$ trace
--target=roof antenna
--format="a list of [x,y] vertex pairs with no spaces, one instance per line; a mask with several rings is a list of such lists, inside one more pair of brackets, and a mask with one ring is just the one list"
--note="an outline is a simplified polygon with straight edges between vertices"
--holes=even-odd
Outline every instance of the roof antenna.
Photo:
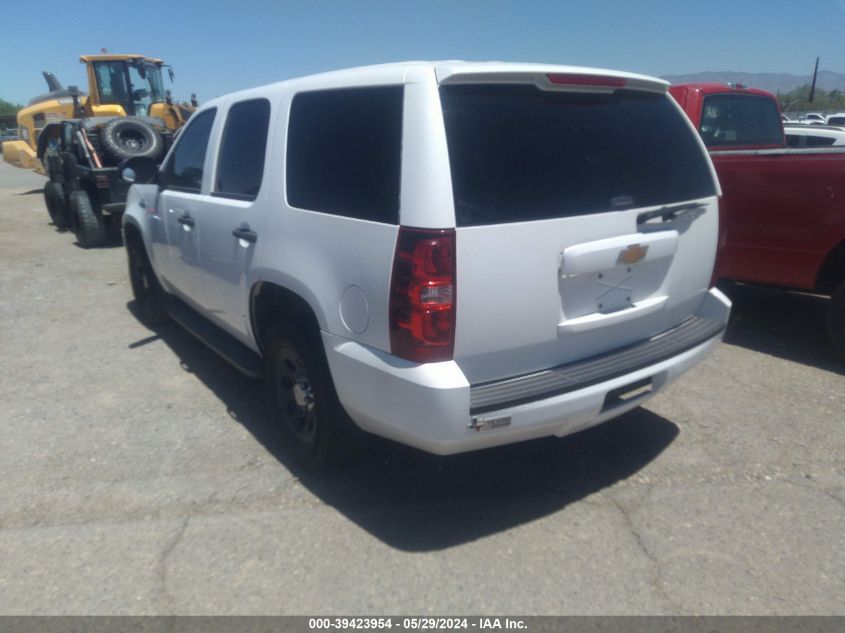
[[808,101],[811,103],[813,102],[814,95],[818,70],[819,61],[819,57],[816,58],[815,66],[811,88]]

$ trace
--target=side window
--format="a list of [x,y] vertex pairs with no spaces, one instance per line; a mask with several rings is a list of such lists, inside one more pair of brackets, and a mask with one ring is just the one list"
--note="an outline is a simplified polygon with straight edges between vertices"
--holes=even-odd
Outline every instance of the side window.
[[288,204],[297,208],[398,225],[401,170],[401,149],[404,88],[399,85],[298,93],[293,99],[289,122],[286,175]]
[[785,136],[786,138],[786,147],[799,147],[803,146],[802,139],[806,138],[801,135],[790,134],[787,132]]
[[165,168],[168,189],[190,192],[199,194],[201,188],[205,158],[210,134],[215,115],[216,109],[212,108],[192,117],[191,121],[181,134]]
[[812,136],[807,136],[806,143],[807,147],[813,147],[832,146],[835,142],[835,138],[830,137]]
[[264,168],[271,104],[264,98],[235,103],[229,110],[222,138],[216,181],[213,195],[245,200],[254,200],[260,190]]

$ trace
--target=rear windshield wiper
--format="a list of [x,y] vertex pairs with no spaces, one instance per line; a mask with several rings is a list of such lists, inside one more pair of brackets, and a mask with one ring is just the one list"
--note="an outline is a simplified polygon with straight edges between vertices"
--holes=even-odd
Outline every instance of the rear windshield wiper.
[[642,224],[656,218],[661,217],[663,222],[673,220],[683,214],[693,211],[706,208],[706,204],[702,203],[686,203],[677,205],[668,205],[652,211],[640,213],[637,217],[637,224]]

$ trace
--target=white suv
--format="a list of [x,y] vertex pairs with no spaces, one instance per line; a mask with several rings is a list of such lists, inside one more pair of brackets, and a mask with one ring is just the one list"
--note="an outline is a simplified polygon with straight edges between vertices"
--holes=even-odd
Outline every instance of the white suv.
[[344,452],[343,434],[355,427],[442,455],[546,436],[563,436],[627,412],[708,355],[721,339],[729,314],[730,302],[712,286],[718,234],[719,187],[705,147],[661,80],[632,74],[581,68],[506,63],[414,62],[340,71],[287,81],[218,98],[197,110],[157,173],[142,158],[130,161],[124,177],[134,180],[123,221],[133,287],[141,315],[149,323],[171,316],[247,374],[265,376],[270,405],[289,444],[307,464],[317,465]]

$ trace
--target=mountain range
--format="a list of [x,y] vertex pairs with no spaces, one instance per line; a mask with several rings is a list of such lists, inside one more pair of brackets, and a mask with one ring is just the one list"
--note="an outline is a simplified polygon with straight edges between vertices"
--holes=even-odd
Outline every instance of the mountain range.
[[[798,87],[811,84],[813,75],[798,75],[782,73],[750,73],[730,71],[717,72],[707,71],[692,74],[678,75],[664,75],[660,77],[673,84],[697,82],[730,82],[744,84],[750,87],[758,88],[777,93],[786,93]],[[835,90],[845,91],[845,74],[831,71],[818,71],[816,87],[828,91]]]

